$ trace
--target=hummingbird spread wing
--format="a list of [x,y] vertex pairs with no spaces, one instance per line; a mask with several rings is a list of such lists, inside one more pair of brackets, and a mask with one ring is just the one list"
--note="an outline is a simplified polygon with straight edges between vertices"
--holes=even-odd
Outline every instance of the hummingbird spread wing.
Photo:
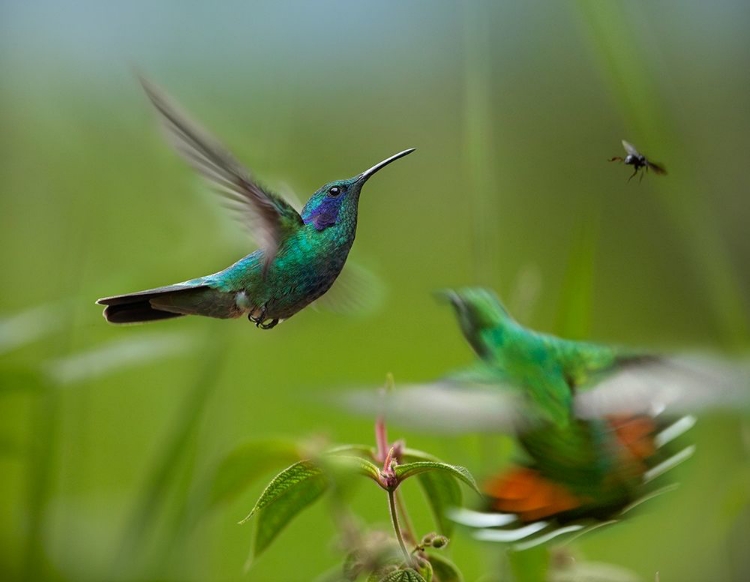
[[536,413],[518,386],[502,377],[494,370],[480,363],[432,383],[397,386],[394,390],[386,394],[370,389],[352,391],[336,397],[337,402],[350,412],[367,415],[384,415],[391,421],[425,431],[457,434],[476,433],[511,433],[538,426],[544,419]]
[[676,414],[692,412],[710,408],[728,409],[747,406],[750,401],[750,364],[701,355],[688,356],[624,358],[609,374],[594,380],[589,390],[584,387],[577,393],[574,404],[576,415],[580,418],[595,418],[613,414],[654,414],[663,411]]
[[315,301],[314,305],[334,313],[349,315],[360,315],[374,312],[382,304],[385,293],[383,282],[372,272],[351,260],[347,260],[346,264],[330,289],[322,296]]
[[[551,419],[539,402],[530,398],[523,387],[487,366],[478,364],[437,382],[398,387],[389,394],[382,395],[371,389],[348,393],[341,400],[345,408],[359,414],[384,414],[395,422],[423,430],[453,433],[509,433],[521,435],[541,426],[565,430],[563,426]],[[609,374],[592,379],[590,387],[583,386],[577,391],[572,404],[571,419],[590,420],[626,415],[658,415],[664,412],[673,416],[710,409],[736,409],[750,406],[750,365],[702,356],[668,358],[642,357],[625,359]]]
[[300,215],[287,201],[263,188],[253,179],[249,171],[237,161],[219,141],[187,115],[177,103],[151,82],[141,77],[140,82],[159,115],[160,122],[170,142],[177,151],[189,164],[217,187],[232,203],[231,207],[240,212],[244,222],[249,224],[253,234],[264,253],[266,270],[275,255],[281,240],[289,233],[303,224]]

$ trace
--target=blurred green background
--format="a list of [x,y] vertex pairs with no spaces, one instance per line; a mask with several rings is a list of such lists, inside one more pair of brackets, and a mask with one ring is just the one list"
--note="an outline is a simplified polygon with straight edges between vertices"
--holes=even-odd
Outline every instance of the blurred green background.
[[[526,325],[571,336],[664,349],[741,350],[748,346],[750,303],[750,180],[747,160],[750,123],[750,5],[746,2],[397,2],[36,2],[5,1],[0,8],[0,271],[0,571],[4,580],[240,580],[252,529],[238,524],[263,488],[262,478],[235,501],[196,521],[191,500],[220,458],[241,443],[259,437],[324,438],[332,442],[373,442],[372,423],[320,405],[318,395],[347,387],[379,384],[390,370],[398,382],[432,379],[472,359],[449,310],[432,300],[435,288],[481,283],[495,288]],[[133,67],[164,86],[270,186],[296,191],[302,200],[328,180],[351,176],[400,149],[416,147],[418,152],[383,171],[364,189],[354,256],[382,279],[388,291],[380,311],[351,319],[308,309],[272,332],[261,332],[247,322],[186,319],[123,329],[105,325],[95,298],[167,284],[219,270],[249,252],[248,240],[161,139]],[[622,565],[645,580],[740,580],[750,571],[748,418],[708,417],[692,432],[699,446],[695,457],[676,471],[683,485],[634,519],[576,542],[579,557]],[[326,504],[318,504],[291,525],[245,577],[254,580],[309,580],[340,561]],[[391,435],[482,475],[510,458],[507,439],[430,436],[391,426]],[[471,581],[496,568],[504,550],[457,534],[451,545],[452,556]],[[620,151],[623,137],[666,166],[670,175],[626,183],[630,168],[605,162]],[[355,509],[368,520],[387,526],[386,496],[367,482],[355,498]],[[433,527],[425,505],[409,482],[406,493],[420,531]]]

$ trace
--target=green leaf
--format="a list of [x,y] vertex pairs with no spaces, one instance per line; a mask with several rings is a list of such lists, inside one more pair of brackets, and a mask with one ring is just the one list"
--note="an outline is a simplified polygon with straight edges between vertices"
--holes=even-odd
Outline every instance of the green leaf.
[[242,524],[257,514],[256,526],[251,559],[256,557],[264,551],[287,524],[301,511],[310,505],[322,495],[328,487],[329,482],[322,470],[310,461],[301,461],[289,467],[277,475],[267,487],[248,516],[240,522]]
[[426,500],[429,505],[439,532],[449,537],[453,531],[454,523],[446,515],[448,509],[454,507],[460,507],[462,503],[462,493],[459,485],[452,475],[444,472],[430,471],[417,475],[418,481],[424,492]]
[[439,471],[444,472],[462,481],[471,487],[475,491],[479,494],[479,490],[473,477],[466,468],[437,461],[417,461],[396,466],[394,471],[399,480],[402,481],[412,476],[419,475],[431,471]]
[[356,473],[368,477],[379,483],[380,473],[379,467],[372,462],[362,457],[347,455],[332,455],[326,454],[321,460],[327,470],[335,474],[341,472]]
[[428,558],[433,567],[434,582],[463,582],[463,577],[461,573],[458,569],[455,564],[443,556],[438,554],[430,554]]
[[402,459],[408,461],[430,461],[441,462],[440,459],[430,454],[420,450],[408,448],[404,448],[402,455]]
[[399,571],[398,566],[394,564],[395,565],[390,565],[373,572],[367,577],[366,582],[381,582],[386,576]]
[[292,441],[278,439],[248,442],[237,447],[222,460],[213,476],[210,486],[209,503],[210,509],[237,496],[247,487],[261,476],[279,466],[283,466],[300,460],[300,453],[297,444]]
[[426,580],[416,571],[410,568],[408,569],[395,571],[388,574],[384,577],[380,579],[380,582],[426,582]]
[[[431,471],[418,474],[417,478],[424,492],[426,500],[432,512],[439,531],[449,537],[453,531],[454,523],[446,517],[446,511],[452,507],[459,507],[462,503],[462,492],[455,479],[447,473]],[[402,459],[441,463],[436,457],[422,451],[411,449],[405,449]]]
[[433,582],[433,569],[431,563],[425,558],[419,556],[415,556],[412,558],[416,561],[417,569],[418,573],[424,578],[426,582]]

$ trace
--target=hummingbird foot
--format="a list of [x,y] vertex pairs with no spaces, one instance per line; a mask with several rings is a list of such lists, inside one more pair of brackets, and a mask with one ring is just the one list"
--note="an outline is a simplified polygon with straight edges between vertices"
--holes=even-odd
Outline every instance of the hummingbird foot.
[[266,310],[264,305],[259,311],[255,310],[248,314],[248,320],[253,323],[259,328],[264,330],[271,329],[279,323],[279,319],[273,318],[270,319],[266,317]]
[[[270,320],[263,321],[261,322],[257,322],[255,325],[261,329],[268,330],[273,328],[279,323],[279,319],[272,319]],[[265,322],[268,321],[268,323]]]

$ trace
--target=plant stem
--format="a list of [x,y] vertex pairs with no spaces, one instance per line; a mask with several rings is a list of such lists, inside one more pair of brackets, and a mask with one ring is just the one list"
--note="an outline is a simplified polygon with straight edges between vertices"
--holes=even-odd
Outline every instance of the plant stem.
[[405,561],[407,565],[411,565],[412,561],[410,556],[406,548],[400,528],[399,524],[395,499],[395,491],[391,490],[388,491],[389,508],[393,527],[397,538],[404,556]]
[[384,462],[388,449],[387,432],[384,416],[380,416],[376,418],[375,429],[375,433],[377,449],[377,461]]
[[395,492],[395,501],[404,523],[405,535],[408,541],[409,541],[416,545],[417,541],[413,525],[407,512],[403,497],[398,489]]

